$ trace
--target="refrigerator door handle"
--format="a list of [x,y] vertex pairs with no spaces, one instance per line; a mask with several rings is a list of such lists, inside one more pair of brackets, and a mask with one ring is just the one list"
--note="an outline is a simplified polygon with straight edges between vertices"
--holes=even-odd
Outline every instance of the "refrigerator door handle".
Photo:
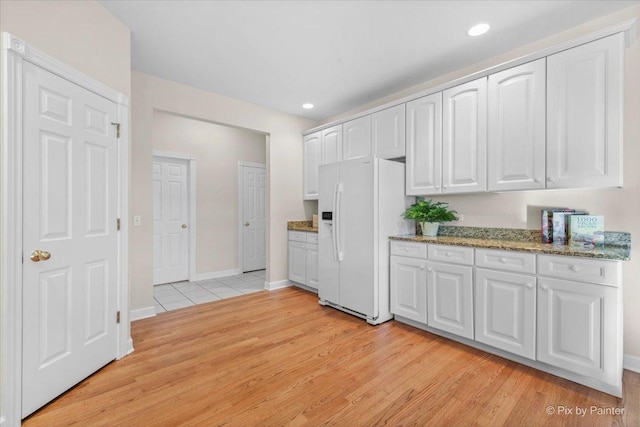
[[331,228],[331,242],[333,246],[333,259],[338,260],[338,212],[336,211],[338,202],[338,184],[333,186],[333,204],[332,208],[333,212],[333,224]]
[[340,241],[341,229],[340,223],[341,213],[341,204],[342,194],[344,190],[343,183],[338,183],[337,187],[336,216],[335,224],[336,228],[336,237],[337,259],[340,263],[344,258],[344,252],[343,254]]

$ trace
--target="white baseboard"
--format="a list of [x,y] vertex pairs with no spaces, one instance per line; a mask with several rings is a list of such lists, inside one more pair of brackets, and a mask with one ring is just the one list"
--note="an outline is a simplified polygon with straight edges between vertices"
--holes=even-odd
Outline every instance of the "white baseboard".
[[640,357],[626,354],[623,357],[623,368],[634,372],[640,373]]
[[155,317],[156,314],[154,306],[150,306],[148,307],[141,308],[139,309],[131,310],[129,315],[130,317],[130,321],[134,321],[144,319],[144,318]]
[[293,286],[293,284],[288,280],[280,280],[282,281],[269,282],[265,281],[265,284],[264,289],[267,290],[272,290],[284,288]]
[[241,274],[242,272],[240,268],[225,270],[221,271],[195,274],[190,278],[190,281],[201,281],[218,278],[223,277],[231,276]]

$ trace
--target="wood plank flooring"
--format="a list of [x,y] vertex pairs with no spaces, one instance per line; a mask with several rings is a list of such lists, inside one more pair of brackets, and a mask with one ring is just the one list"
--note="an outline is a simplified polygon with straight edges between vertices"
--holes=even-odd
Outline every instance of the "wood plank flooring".
[[[566,425],[640,425],[640,374],[624,371],[624,398],[620,399],[393,321],[374,327],[361,320],[333,309],[318,305],[315,295],[294,287],[270,292],[262,292],[173,311],[133,323],[132,332],[136,351],[124,359],[114,362],[25,420],[26,427],[79,425],[120,426],[232,425],[237,426],[366,426],[389,425],[442,426],[475,425],[483,426]],[[618,411],[619,415],[597,415],[593,410]],[[576,408],[586,409],[586,416],[576,415]]]

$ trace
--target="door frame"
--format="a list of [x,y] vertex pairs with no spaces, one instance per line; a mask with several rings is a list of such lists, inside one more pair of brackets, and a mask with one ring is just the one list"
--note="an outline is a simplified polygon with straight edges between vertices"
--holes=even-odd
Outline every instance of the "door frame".
[[121,228],[118,234],[117,275],[117,308],[120,312],[120,322],[116,328],[116,359],[120,359],[133,351],[133,344],[130,333],[128,290],[128,261],[129,135],[129,100],[127,96],[110,88],[105,85],[34,48],[18,38],[6,32],[2,34],[1,104],[3,129],[0,138],[1,167],[0,184],[0,301],[0,375],[2,379],[0,425],[19,426],[21,422],[22,388],[22,261],[23,249],[22,235],[23,201],[22,165],[23,139],[22,129],[23,119],[22,109],[23,89],[23,62],[26,61],[59,76],[117,104],[117,119],[120,124],[120,136],[118,140],[118,156],[117,208]]
[[188,260],[188,280],[192,281],[196,279],[196,196],[196,159],[193,155],[174,152],[163,151],[154,149],[152,152],[152,158],[158,157],[161,158],[187,161],[187,185],[189,229]]
[[[241,161],[238,161],[237,171],[238,169],[238,198],[237,202],[238,208],[238,244],[239,266],[240,274],[244,274],[244,253],[243,230],[244,185],[244,178],[243,173],[244,167],[251,167],[265,169],[265,175],[268,180],[268,176],[266,173],[266,163],[257,163]],[[265,241],[265,251],[268,258],[268,247],[266,239]],[[265,212],[267,212],[267,200],[265,197]],[[267,231],[269,227],[269,220],[267,215]]]

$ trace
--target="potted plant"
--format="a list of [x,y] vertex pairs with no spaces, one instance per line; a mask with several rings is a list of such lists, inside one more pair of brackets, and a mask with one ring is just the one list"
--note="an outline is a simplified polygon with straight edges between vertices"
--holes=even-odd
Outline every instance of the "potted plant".
[[434,202],[431,200],[418,199],[418,201],[405,211],[403,215],[404,218],[414,220],[421,225],[422,235],[427,236],[436,236],[441,223],[458,220],[457,213],[455,210],[449,210],[447,202]]

